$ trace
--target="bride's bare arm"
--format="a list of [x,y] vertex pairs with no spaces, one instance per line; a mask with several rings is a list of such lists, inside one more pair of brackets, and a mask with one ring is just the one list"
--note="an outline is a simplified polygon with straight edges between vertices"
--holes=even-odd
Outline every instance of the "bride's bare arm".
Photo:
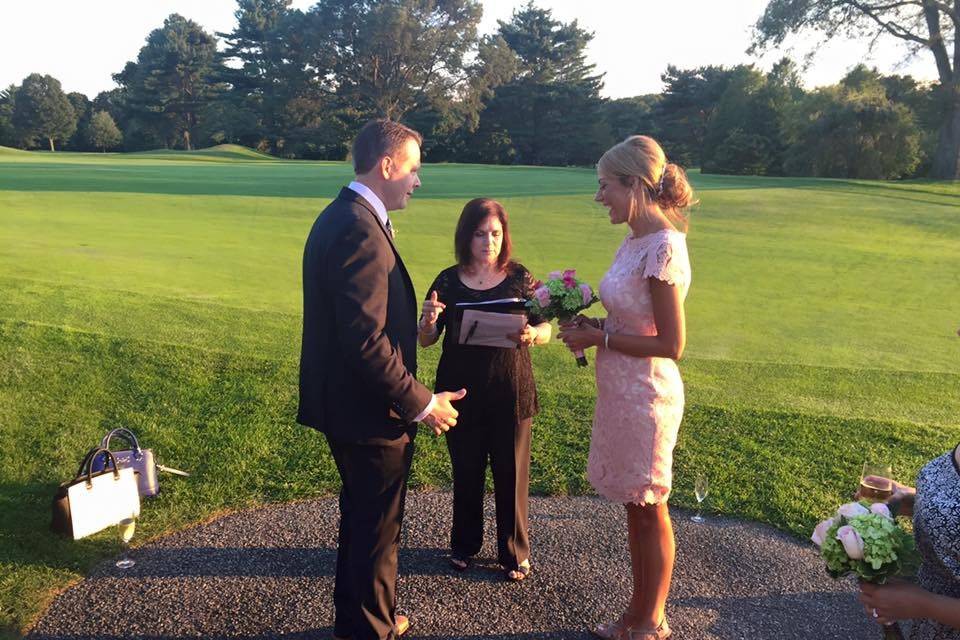
[[590,323],[582,323],[577,327],[563,328],[558,336],[572,350],[585,349],[593,346],[609,348],[634,357],[662,357],[677,360],[681,358],[685,347],[685,317],[681,292],[679,287],[654,278],[649,279],[653,310],[657,333],[652,336],[637,336],[604,331]]

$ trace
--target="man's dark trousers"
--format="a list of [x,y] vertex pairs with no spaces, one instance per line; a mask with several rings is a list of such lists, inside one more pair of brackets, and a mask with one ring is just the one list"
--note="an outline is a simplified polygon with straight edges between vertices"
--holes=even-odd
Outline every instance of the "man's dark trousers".
[[395,586],[397,571],[397,560],[407,482],[415,444],[407,435],[396,440],[371,444],[346,442],[327,438],[342,481],[339,505],[341,513],[334,597],[335,611],[334,635],[355,640],[395,639]]

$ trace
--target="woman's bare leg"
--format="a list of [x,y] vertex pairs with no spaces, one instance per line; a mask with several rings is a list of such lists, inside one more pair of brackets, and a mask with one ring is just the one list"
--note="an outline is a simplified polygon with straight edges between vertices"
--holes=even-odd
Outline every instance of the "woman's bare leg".
[[675,541],[668,507],[666,503],[650,505],[626,504],[628,520],[628,535],[633,577],[633,593],[624,621],[634,627],[654,629],[662,622],[671,581],[675,556]]

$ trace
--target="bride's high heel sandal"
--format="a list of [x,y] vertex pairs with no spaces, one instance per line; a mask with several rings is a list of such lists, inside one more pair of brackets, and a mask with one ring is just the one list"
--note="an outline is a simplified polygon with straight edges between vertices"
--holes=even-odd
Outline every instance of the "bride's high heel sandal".
[[666,640],[671,637],[672,633],[665,617],[655,629],[626,628],[626,634],[622,636],[622,640]]
[[631,627],[624,624],[622,617],[619,621],[598,624],[590,631],[593,635],[604,640],[666,640],[671,637],[672,633],[665,617],[656,629]]
[[621,640],[624,632],[627,628],[621,619],[613,622],[599,623],[590,630],[593,635],[604,640]]

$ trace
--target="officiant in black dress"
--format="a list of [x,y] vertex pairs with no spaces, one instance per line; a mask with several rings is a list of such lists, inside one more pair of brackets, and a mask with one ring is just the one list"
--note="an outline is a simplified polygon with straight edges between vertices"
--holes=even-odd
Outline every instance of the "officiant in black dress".
[[443,333],[442,352],[436,376],[436,391],[467,388],[471,392],[458,405],[458,425],[445,436],[453,469],[454,497],[450,563],[456,570],[466,570],[483,545],[483,504],[487,463],[491,467],[495,493],[498,559],[508,580],[522,581],[531,570],[528,531],[528,506],[531,427],[538,405],[529,347],[550,341],[551,324],[536,316],[529,316],[523,329],[508,336],[516,346],[509,348],[460,344],[457,303],[473,303],[514,298],[528,299],[533,295],[534,280],[527,269],[512,259],[507,213],[499,202],[481,197],[465,204],[454,235],[457,264],[442,271],[432,283],[419,323],[419,343],[425,348],[437,342]]

